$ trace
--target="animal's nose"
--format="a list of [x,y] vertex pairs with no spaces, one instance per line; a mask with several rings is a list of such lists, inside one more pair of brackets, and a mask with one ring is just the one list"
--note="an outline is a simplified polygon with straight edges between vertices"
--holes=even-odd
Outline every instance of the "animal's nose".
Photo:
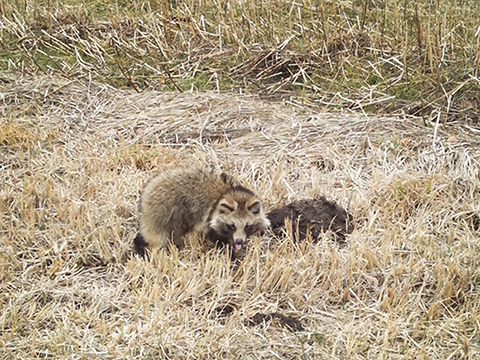
[[235,242],[236,244],[241,245],[243,243],[243,239],[236,239]]

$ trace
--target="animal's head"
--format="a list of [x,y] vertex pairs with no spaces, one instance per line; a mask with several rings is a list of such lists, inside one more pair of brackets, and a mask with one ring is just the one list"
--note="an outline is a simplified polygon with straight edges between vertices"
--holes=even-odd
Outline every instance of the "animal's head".
[[222,197],[218,202],[210,218],[209,226],[223,239],[228,239],[228,242],[236,252],[241,250],[250,236],[266,229],[271,223],[265,215],[261,204],[258,198],[249,190],[241,186],[236,186],[233,190]]

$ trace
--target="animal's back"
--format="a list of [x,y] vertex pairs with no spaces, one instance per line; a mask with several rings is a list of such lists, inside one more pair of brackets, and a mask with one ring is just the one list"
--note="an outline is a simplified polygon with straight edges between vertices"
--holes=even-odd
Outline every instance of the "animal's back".
[[[234,186],[232,182],[223,175],[219,175],[208,169],[200,168],[191,169],[172,169],[164,171],[148,182],[144,189],[141,202],[141,212],[140,233],[143,238],[143,246],[154,247],[166,247],[171,240],[178,246],[183,246],[183,236],[194,230],[205,231],[197,227],[206,225],[206,220],[210,211],[221,196]],[[139,238],[135,244],[142,242]]]

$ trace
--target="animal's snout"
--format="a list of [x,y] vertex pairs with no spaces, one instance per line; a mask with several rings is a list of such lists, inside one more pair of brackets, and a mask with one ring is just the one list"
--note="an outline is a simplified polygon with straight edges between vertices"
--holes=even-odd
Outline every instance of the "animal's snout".
[[242,247],[244,240],[242,239],[235,239],[235,246],[236,250],[240,250]]

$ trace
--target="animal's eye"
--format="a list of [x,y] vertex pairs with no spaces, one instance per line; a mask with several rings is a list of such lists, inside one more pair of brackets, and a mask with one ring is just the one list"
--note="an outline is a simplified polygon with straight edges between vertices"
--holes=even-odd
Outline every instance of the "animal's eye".
[[236,226],[233,224],[227,224],[227,226],[228,230],[234,232],[236,230]]
[[248,210],[252,213],[256,215],[260,213],[260,211],[261,207],[260,202],[257,201],[248,207]]
[[254,227],[251,225],[246,225],[244,229],[244,230],[248,237],[249,236],[254,232]]
[[227,214],[232,213],[235,209],[235,205],[233,204],[228,203],[224,200],[222,200],[218,205],[218,210],[220,214]]

